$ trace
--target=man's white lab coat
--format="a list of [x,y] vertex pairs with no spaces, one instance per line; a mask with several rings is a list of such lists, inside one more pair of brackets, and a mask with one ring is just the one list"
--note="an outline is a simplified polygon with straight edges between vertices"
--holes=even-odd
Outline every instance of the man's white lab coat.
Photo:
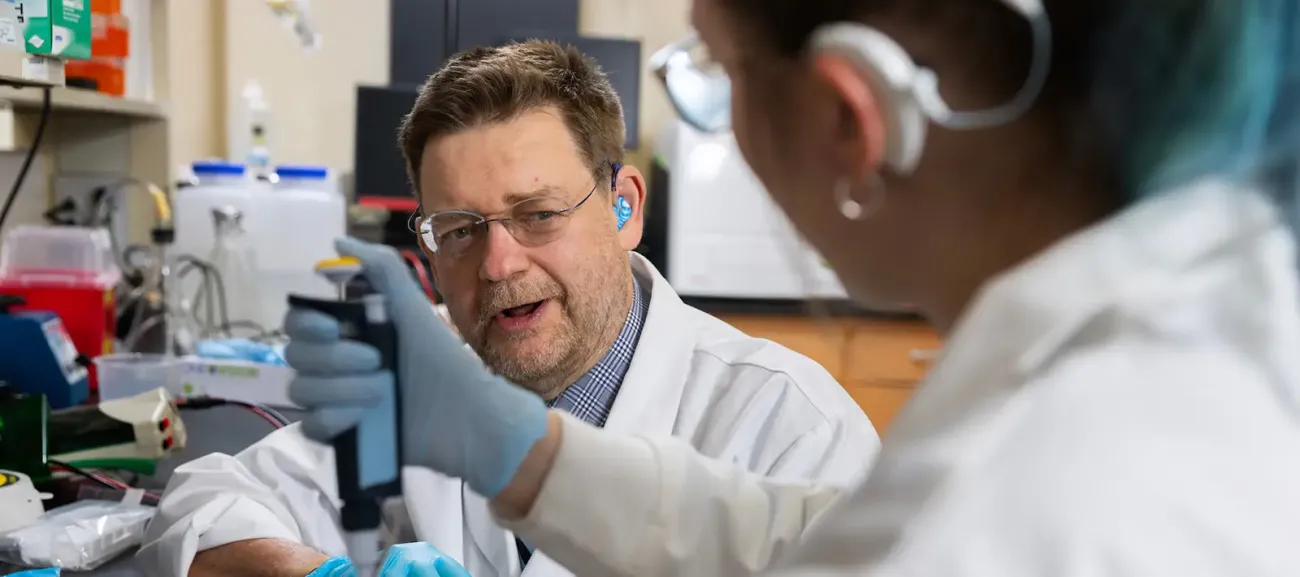
[[[634,271],[650,289],[649,310],[633,360],[604,427],[611,431],[655,437],[678,437],[702,453],[765,475],[847,485],[871,463],[879,449],[879,438],[865,415],[834,379],[818,364],[775,343],[747,336],[719,320],[684,304],[662,276],[639,255],[632,255]],[[149,575],[184,575],[197,552],[235,541],[254,538],[282,538],[302,542],[330,555],[346,553],[338,525],[333,457],[330,448],[306,440],[294,426],[276,432],[236,456],[209,455],[177,468],[149,530],[138,560]],[[521,575],[514,536],[494,523],[484,499],[464,488],[461,482],[424,469],[407,467],[402,474],[405,504],[416,536],[459,560],[476,577]],[[522,574],[526,577],[551,577],[571,574],[539,551]]]
[[1149,200],[1072,237],[986,284],[951,335],[943,357],[896,420],[870,476],[836,501],[836,490],[779,485],[702,458],[680,443],[604,434],[567,418],[557,459],[529,517],[507,525],[581,576],[741,576],[768,568],[778,576],[963,577],[1292,577],[1300,575],[1300,309],[1295,242],[1282,214],[1261,194],[1210,181]]

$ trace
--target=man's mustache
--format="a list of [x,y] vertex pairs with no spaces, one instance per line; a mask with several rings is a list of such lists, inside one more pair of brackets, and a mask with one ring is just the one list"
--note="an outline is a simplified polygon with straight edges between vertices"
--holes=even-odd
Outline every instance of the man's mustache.
[[496,283],[488,286],[479,294],[478,318],[481,325],[489,322],[501,311],[548,299],[563,299],[564,291],[558,284],[551,281],[536,282]]

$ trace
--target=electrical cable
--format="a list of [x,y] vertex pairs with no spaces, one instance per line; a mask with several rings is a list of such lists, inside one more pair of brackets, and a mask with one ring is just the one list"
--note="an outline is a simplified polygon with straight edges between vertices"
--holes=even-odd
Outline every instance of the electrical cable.
[[106,469],[128,471],[141,475],[155,475],[157,468],[157,461],[143,458],[100,458],[71,461],[66,464],[85,469]]
[[34,159],[38,152],[51,115],[52,101],[52,88],[47,86],[42,88],[42,106],[36,131],[32,143],[27,152],[17,175],[12,185],[8,196],[0,212],[0,228],[4,225],[10,213],[14,203],[26,179]]
[[277,429],[290,425],[291,421],[271,407],[261,404],[215,397],[202,396],[200,397],[189,397],[177,400],[177,406],[183,410],[202,410],[220,406],[235,406],[252,412],[272,424]]
[[[54,469],[90,480],[102,486],[124,492],[139,490],[128,484],[108,476],[61,461],[49,459],[48,464]],[[158,494],[148,491],[143,491],[145,497],[156,502],[162,497]]]

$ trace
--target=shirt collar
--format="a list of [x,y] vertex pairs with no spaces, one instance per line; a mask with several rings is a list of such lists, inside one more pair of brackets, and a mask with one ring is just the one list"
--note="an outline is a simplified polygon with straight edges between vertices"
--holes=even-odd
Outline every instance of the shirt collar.
[[603,426],[610,413],[614,400],[632,361],[649,308],[649,300],[638,277],[633,273],[633,302],[622,330],[602,359],[577,381],[548,404],[553,408],[563,410],[597,427]]

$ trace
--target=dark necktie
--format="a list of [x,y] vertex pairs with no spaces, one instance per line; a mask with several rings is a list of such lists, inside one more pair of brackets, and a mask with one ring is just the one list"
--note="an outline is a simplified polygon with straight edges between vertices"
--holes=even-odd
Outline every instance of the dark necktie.
[[520,562],[521,569],[525,568],[533,553],[532,548],[516,535],[516,544]]

